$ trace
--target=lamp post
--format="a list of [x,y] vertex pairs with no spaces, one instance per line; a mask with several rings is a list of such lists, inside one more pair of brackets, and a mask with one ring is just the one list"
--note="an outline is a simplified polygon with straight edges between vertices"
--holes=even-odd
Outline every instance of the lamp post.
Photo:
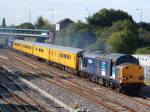
[[[49,34],[51,33],[53,35],[49,35],[49,39],[49,43],[54,44],[55,40],[55,29],[53,28],[56,28],[52,25],[54,24],[53,21],[53,17],[54,9],[52,8],[53,9],[49,9],[47,10],[51,11],[51,22],[52,28],[50,32],[49,30]],[[53,41],[50,42],[51,39]]]
[[90,10],[88,9],[85,10],[88,12],[88,16],[90,17]]
[[51,11],[51,24],[53,24],[53,15],[54,9],[52,8],[53,9],[49,9],[47,10]]
[[137,9],[135,10],[140,11],[140,32],[139,37],[141,37],[142,29],[141,27],[142,23],[141,25],[142,19],[142,9]]
[[29,9],[28,13],[29,17],[29,21],[31,24],[31,13]]

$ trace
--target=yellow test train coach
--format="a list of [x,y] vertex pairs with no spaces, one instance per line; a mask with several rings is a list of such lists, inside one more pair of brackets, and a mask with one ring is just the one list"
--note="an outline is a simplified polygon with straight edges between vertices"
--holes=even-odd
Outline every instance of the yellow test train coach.
[[57,64],[64,65],[60,67],[65,67],[61,69],[68,69],[69,71],[69,67],[70,68],[75,70],[78,69],[78,61],[80,60],[78,60],[81,55],[84,51],[83,49],[73,48],[70,49],[70,47],[66,47],[53,45],[38,43],[33,42],[29,42],[21,40],[15,40],[13,43],[13,48],[17,50],[21,51],[25,53],[30,54],[37,57],[45,60],[51,62],[56,63],[57,67],[59,65]]

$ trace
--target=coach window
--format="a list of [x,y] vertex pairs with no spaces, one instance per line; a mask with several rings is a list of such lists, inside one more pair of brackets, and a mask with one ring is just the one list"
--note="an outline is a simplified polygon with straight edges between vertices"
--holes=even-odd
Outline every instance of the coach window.
[[66,56],[64,53],[63,57],[65,58]]
[[68,59],[68,55],[66,53],[66,59]]

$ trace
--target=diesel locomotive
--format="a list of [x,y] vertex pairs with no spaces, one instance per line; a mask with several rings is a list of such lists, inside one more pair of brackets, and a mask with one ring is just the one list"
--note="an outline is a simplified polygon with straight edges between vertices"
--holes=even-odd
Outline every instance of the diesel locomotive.
[[24,53],[30,56],[39,58],[46,61],[47,62],[51,65],[59,68],[63,70],[80,76],[81,77],[85,77],[90,79],[90,80],[109,88],[114,89],[119,92],[121,91],[137,93],[143,85],[144,83],[144,71],[143,67],[140,66],[138,60],[132,56],[131,55],[116,53],[105,53],[101,51],[90,51],[82,49],[69,47],[47,44],[44,43],[30,42],[22,40],[14,40],[12,48],[16,50]]

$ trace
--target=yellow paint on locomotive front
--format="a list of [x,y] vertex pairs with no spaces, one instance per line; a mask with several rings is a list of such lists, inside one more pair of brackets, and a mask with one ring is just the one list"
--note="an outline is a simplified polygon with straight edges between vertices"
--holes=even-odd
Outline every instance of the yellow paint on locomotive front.
[[121,68],[120,73],[121,71],[120,76],[120,83],[144,83],[144,68],[138,65],[134,64],[124,64],[126,65],[122,65]]

